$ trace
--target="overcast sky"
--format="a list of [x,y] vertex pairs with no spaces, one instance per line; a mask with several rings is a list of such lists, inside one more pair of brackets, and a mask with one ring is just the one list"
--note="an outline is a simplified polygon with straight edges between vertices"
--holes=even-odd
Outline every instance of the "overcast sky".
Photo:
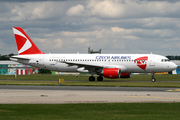
[[102,53],[151,53],[165,55],[180,55],[180,4],[179,0],[51,0],[53,1],[45,0],[0,0],[0,54],[3,55],[12,53],[17,54],[17,49],[12,29],[12,27],[22,27],[38,47],[42,51],[46,53],[87,53],[89,45],[92,49],[97,50],[102,49]]

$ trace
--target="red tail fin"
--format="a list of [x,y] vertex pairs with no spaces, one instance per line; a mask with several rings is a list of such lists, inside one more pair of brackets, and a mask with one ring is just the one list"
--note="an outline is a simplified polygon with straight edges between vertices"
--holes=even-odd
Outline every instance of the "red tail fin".
[[21,27],[13,27],[13,30],[16,41],[18,52],[19,55],[32,54],[46,54],[42,52],[38,49],[38,48],[28,36]]

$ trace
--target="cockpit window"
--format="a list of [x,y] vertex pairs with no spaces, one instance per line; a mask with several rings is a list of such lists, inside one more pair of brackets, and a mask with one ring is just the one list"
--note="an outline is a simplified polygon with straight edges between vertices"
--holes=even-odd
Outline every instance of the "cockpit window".
[[162,59],[161,62],[169,62],[169,59]]

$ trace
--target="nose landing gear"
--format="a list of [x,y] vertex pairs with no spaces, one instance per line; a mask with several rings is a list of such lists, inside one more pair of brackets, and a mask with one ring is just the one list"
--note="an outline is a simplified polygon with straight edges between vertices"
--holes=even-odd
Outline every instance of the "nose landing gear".
[[151,81],[154,82],[156,82],[156,79],[154,77],[154,72],[152,72],[152,77]]

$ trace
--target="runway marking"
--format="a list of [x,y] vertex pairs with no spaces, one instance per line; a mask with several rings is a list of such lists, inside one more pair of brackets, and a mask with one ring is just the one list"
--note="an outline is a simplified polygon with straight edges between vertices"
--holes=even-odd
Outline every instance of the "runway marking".
[[171,89],[169,90],[165,90],[168,91],[180,91],[180,89]]
[[153,98],[166,99],[180,99],[180,98],[176,98],[168,97],[157,97],[145,96],[127,96],[130,97],[134,97],[147,98]]

